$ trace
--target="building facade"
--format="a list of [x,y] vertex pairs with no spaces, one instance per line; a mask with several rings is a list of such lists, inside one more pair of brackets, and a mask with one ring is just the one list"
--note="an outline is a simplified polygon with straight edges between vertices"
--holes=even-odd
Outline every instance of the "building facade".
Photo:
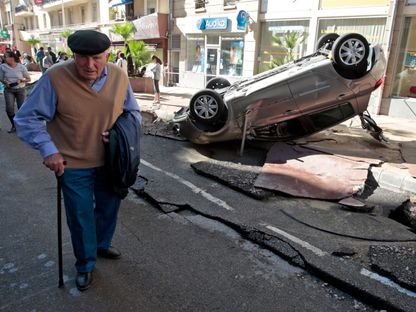
[[392,24],[392,34],[389,45],[389,56],[385,82],[383,86],[383,94],[382,101],[377,112],[384,115],[395,116],[411,119],[416,119],[416,0],[409,0],[405,1],[397,1],[394,11],[394,21]]
[[[348,0],[344,1],[330,0],[262,0],[258,1],[240,0],[230,1],[222,0],[199,1],[195,0],[173,0],[173,22],[170,61],[172,76],[171,82],[181,85],[202,88],[213,76],[222,76],[233,81],[262,72],[283,63],[314,52],[316,43],[319,37],[327,33],[334,33],[342,34],[354,32],[362,34],[372,43],[381,44],[388,60],[385,85],[373,94],[369,106],[370,112],[408,118],[416,118],[416,82],[415,78],[416,46],[416,0]],[[244,26],[241,22],[242,14],[246,17]]]
[[31,36],[40,39],[43,45],[47,45],[56,50],[64,48],[65,41],[62,35],[64,31],[85,28],[97,29],[109,35],[115,46],[124,44],[123,39],[110,31],[113,24],[130,20],[136,27],[135,40],[143,40],[152,52],[160,57],[166,66],[166,84],[197,88],[203,88],[210,79],[217,76],[225,77],[232,82],[267,70],[280,64],[314,52],[317,39],[324,34],[334,32],[341,34],[353,32],[361,33],[372,43],[378,43],[383,46],[388,62],[384,86],[372,95],[369,110],[373,113],[416,119],[416,0],[259,0],[58,0],[0,0],[0,47],[15,46],[22,51],[27,51],[31,48],[27,41]]
[[153,52],[163,59],[167,60],[168,42],[167,36],[168,32],[168,15],[169,9],[168,0],[144,0],[138,1],[126,0],[5,0],[0,0],[0,20],[1,28],[10,36],[0,41],[0,45],[15,47],[19,50],[29,52],[32,46],[27,42],[32,38],[40,40],[38,46],[50,46],[55,52],[65,48],[65,35],[78,29],[95,29],[107,34],[116,46],[123,46],[124,42],[122,37],[109,31],[114,24],[130,21],[136,25],[137,30],[134,35],[135,39],[145,41]]

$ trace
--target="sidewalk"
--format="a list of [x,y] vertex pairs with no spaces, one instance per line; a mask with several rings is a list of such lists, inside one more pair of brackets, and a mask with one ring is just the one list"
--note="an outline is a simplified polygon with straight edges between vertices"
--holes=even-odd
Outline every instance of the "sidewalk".
[[[381,166],[371,166],[370,169],[373,177],[379,186],[392,191],[399,192],[408,192],[416,194],[416,124],[407,119],[403,119],[380,115],[374,116],[372,116],[383,130],[385,135],[389,142],[384,144],[373,142],[371,138],[367,141],[373,145],[367,147],[374,153],[378,153],[378,158],[383,161]],[[160,120],[165,121],[169,121],[180,108],[188,105],[190,99],[199,89],[180,87],[167,87],[161,86],[161,101],[160,105],[153,105],[153,94],[135,93],[136,98],[140,105],[142,111],[152,113]],[[366,137],[365,144],[369,136],[362,128],[358,118],[353,118],[352,120],[348,120],[342,124],[329,129],[314,135],[313,137],[324,137],[333,136],[334,133],[341,134],[347,138],[341,142],[337,142],[336,146],[338,150],[350,151],[357,147],[357,136]]]

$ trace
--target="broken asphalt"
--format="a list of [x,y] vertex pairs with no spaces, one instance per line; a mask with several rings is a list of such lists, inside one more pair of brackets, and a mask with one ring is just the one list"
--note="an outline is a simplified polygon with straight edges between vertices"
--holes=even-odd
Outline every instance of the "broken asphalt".
[[[241,165],[238,160],[230,161],[211,160],[192,164],[193,169],[198,173],[207,176],[250,196],[248,200],[253,210],[252,216],[237,217],[221,214],[202,203],[193,209],[206,216],[224,222],[251,240],[269,249],[295,264],[342,289],[379,308],[395,311],[416,311],[416,243],[415,224],[401,215],[397,218],[398,206],[414,214],[416,187],[416,125],[409,120],[393,118],[386,116],[373,116],[389,141],[388,143],[379,143],[363,130],[358,119],[348,120],[342,124],[304,139],[298,140],[295,144],[328,153],[353,157],[369,157],[380,161],[369,166],[365,189],[359,197],[367,209],[357,208],[332,202],[311,200],[311,206],[307,208],[291,197],[291,208],[275,210],[270,200],[272,192],[254,187],[254,182],[261,170],[258,166]],[[189,103],[189,99],[198,90],[178,87],[161,87],[161,105],[153,105],[153,94],[135,94],[146,120],[143,133],[181,140],[172,130],[169,121],[175,112]],[[169,202],[173,205],[161,205],[158,191],[143,189],[141,184],[134,187],[162,209],[173,210],[185,204],[179,199],[164,195],[164,203]],[[264,145],[253,144],[250,148],[265,149]],[[141,175],[152,174],[142,167]]]

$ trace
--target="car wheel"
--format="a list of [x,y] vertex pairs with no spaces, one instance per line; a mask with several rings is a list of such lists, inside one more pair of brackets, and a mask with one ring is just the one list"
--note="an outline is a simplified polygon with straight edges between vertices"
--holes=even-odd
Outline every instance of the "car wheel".
[[220,119],[225,108],[225,105],[220,95],[215,91],[209,89],[205,89],[196,93],[192,98],[190,102],[189,113],[194,119],[201,122],[205,124],[213,123]]
[[332,49],[332,53],[334,60],[335,64],[341,69],[348,70],[358,70],[362,75],[362,69],[367,66],[367,58],[369,54],[369,45],[366,39],[362,35],[354,33],[350,33],[342,36],[337,39],[334,43]]
[[231,85],[229,81],[228,80],[224,78],[217,77],[212,79],[207,83],[206,88],[209,89],[219,89],[223,88],[228,87]]
[[316,47],[316,51],[321,50],[319,49],[324,48],[328,50],[331,50],[334,42],[339,36],[338,34],[334,33],[329,33],[320,37],[317,42]]

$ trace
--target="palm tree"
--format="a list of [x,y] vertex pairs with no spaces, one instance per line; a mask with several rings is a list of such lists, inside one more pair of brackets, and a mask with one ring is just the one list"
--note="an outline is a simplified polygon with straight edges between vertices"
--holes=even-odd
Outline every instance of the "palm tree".
[[123,39],[124,40],[124,44],[126,44],[128,40],[132,38],[132,36],[136,30],[134,24],[131,22],[126,22],[124,23],[118,24],[114,24],[112,28],[111,27],[110,32],[120,35]]
[[32,35],[28,40],[25,41],[31,45],[31,55],[35,55],[36,53],[36,48],[35,46],[40,43],[41,43],[41,40],[37,38]]
[[295,48],[306,40],[307,35],[303,32],[292,31],[288,31],[284,37],[278,37],[272,36],[272,43],[277,46],[283,50],[284,57],[274,60],[273,61],[272,67],[274,67],[290,62],[294,61],[295,57]]
[[60,34],[63,39],[64,37],[64,43],[66,49],[67,46],[67,40],[70,35],[73,34],[73,31],[69,30],[66,30],[64,31]]
[[136,72],[141,66],[150,63],[151,58],[151,54],[148,50],[144,42],[145,41],[141,41],[131,40],[132,41],[128,41],[128,48],[130,56],[133,58]]

